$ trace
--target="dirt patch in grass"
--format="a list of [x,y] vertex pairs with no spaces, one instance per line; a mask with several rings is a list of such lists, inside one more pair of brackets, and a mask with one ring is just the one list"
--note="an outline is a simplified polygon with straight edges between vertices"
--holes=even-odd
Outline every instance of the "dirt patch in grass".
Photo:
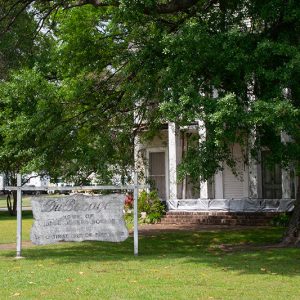
[[[16,248],[16,243],[10,243],[6,244],[0,244],[0,250],[8,251],[9,250],[15,250]],[[28,248],[36,246],[32,244],[31,241],[26,241],[22,242],[22,248]]]
[[236,245],[232,244],[222,244],[217,247],[220,250],[224,252],[231,253],[236,252],[249,251],[264,250],[268,250],[284,248],[298,248],[295,246],[287,246],[281,243],[272,244],[260,245],[256,245],[247,243],[245,244]]
[[[191,231],[237,231],[247,229],[265,228],[262,226],[257,227],[253,226],[234,226],[218,225],[214,225],[180,224],[161,224],[157,223],[159,224],[140,224],[138,229],[140,235],[149,235],[165,233],[171,232],[184,231],[190,232]],[[129,231],[132,235],[133,231],[133,230]]]

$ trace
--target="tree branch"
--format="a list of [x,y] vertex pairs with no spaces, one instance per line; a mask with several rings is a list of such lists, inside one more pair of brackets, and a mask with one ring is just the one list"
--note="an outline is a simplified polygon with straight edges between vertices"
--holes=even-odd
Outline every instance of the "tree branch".
[[[14,4],[4,16],[0,18],[0,22],[4,21],[7,17],[8,19],[11,13],[12,14],[11,18],[8,23],[5,27],[4,32],[7,32],[15,22],[18,17],[22,14],[33,1],[34,0],[31,0],[27,1],[18,1],[15,3]],[[21,4],[22,2],[23,4],[20,9],[13,13],[13,11],[17,6]]]
[[[6,31],[11,27],[19,15],[28,8],[35,3],[40,4],[49,4],[49,13],[41,18],[47,18],[55,8],[69,9],[73,8],[87,5],[91,5],[95,7],[118,7],[121,3],[117,0],[108,1],[98,0],[83,0],[71,1],[61,0],[56,2],[49,0],[17,0],[7,7],[7,11],[4,15],[0,17],[0,21],[3,21],[4,19],[8,19],[8,25]],[[201,0],[170,0],[168,3],[158,4],[153,7],[145,7],[142,12],[147,15],[156,14],[160,14],[160,15],[176,13],[188,10],[197,4]],[[219,0],[206,0],[208,1],[203,1],[202,10],[207,11],[212,5]]]
[[102,7],[115,6],[119,6],[119,2],[117,1],[113,1],[108,3],[97,0],[78,0],[78,1],[73,3],[67,4],[67,2],[64,6],[64,9],[69,9],[77,7],[79,7],[87,5],[92,5],[95,7]]
[[199,0],[173,0],[165,4],[161,4],[156,6],[156,12],[160,14],[166,14],[175,13],[181,11],[183,11],[190,8],[199,2]]

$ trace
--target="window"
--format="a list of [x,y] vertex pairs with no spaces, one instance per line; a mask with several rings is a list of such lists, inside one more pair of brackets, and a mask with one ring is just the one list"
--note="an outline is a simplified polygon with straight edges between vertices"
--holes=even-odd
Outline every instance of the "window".
[[268,164],[268,157],[269,153],[267,151],[263,151],[265,152],[262,152],[262,197],[266,199],[281,199],[282,197],[282,177],[281,168],[279,164],[275,164],[275,165]]
[[165,165],[166,167],[165,160],[165,152],[149,152],[149,179],[152,189],[156,189],[158,191],[158,195],[162,200],[166,200],[166,180]]

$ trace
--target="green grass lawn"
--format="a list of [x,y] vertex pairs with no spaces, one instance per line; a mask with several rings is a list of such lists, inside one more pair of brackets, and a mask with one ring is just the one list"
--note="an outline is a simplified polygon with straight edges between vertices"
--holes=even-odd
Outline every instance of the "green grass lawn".
[[[31,197],[26,195],[27,196],[23,196],[22,201],[22,206],[25,207],[30,207],[31,205],[31,200],[30,202]],[[0,198],[0,208],[6,208],[7,206],[6,199],[6,195],[1,195]]]
[[[8,243],[12,243],[16,242],[16,217],[12,217],[8,215],[8,212],[6,212],[0,211],[0,245],[3,244]],[[32,216],[32,212],[30,211],[24,211],[22,214],[22,238],[25,242],[26,240],[30,240],[30,229],[32,225],[33,221]],[[1,300],[1,295],[0,298]]]
[[[40,195],[23,195],[22,198],[22,206],[25,207],[31,207],[31,199],[34,198],[46,197],[49,198],[56,197],[61,197],[64,195],[58,194],[44,194]],[[6,208],[7,206],[6,197],[8,196],[4,195],[0,195],[0,208]]]
[[[222,250],[225,244],[238,245],[248,243],[258,245],[277,242],[282,234],[283,228],[229,230],[218,230],[203,232],[180,232],[140,236],[139,243],[140,256],[133,257],[133,238],[119,244],[99,242],[67,243],[23,249],[24,260],[14,260],[15,251],[0,251],[0,275],[1,299],[17,298],[22,299],[300,299],[300,249],[292,248],[238,250],[229,252]],[[0,219],[1,232],[0,243],[15,240],[15,221],[1,214]],[[24,214],[24,238],[28,239],[31,221],[30,212]]]

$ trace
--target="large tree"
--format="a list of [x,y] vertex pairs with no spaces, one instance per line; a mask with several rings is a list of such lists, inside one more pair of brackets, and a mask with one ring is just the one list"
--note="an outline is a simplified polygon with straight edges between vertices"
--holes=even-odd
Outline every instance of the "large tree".
[[[0,19],[3,19],[0,23],[0,81],[4,82],[9,77],[9,73],[20,68],[27,67],[32,67],[34,64],[34,57],[39,47],[39,42],[37,38],[35,42],[36,30],[36,22],[34,19],[33,15],[25,11],[20,11],[17,18],[14,21],[14,26],[10,27],[8,23],[12,21],[5,18],[5,10],[9,8],[9,3],[1,1],[0,4]],[[16,174],[17,170],[15,164],[11,160],[7,160],[7,157],[4,158],[5,155],[2,151],[1,173],[5,175],[6,184],[12,185],[16,185]],[[12,198],[10,194],[7,197],[7,205],[9,213],[13,216],[16,212],[16,193],[13,193]],[[6,117],[2,109],[1,114],[4,122]],[[3,146],[3,136],[0,136],[0,142]],[[3,107],[1,104],[1,110]]]
[[[226,161],[234,170],[234,161],[231,155],[230,146],[237,141],[255,157],[262,146],[271,150],[270,163],[280,163],[284,168],[292,164],[298,169],[300,156],[299,139],[300,56],[299,52],[300,26],[300,2],[295,0],[226,0],[115,1],[87,0],[69,1],[15,0],[3,12],[4,19],[10,27],[16,15],[27,9],[36,14],[36,19],[45,20],[43,33],[52,37],[55,42],[52,58],[48,64],[38,61],[35,69],[42,77],[55,83],[59,90],[61,110],[68,111],[57,124],[64,124],[67,136],[81,132],[60,149],[68,152],[72,158],[76,153],[86,153],[77,137],[81,136],[99,138],[99,128],[111,129],[107,137],[108,144],[113,143],[127,149],[132,141],[128,138],[137,125],[132,122],[135,110],[140,120],[146,120],[149,130],[158,128],[162,121],[175,121],[184,125],[197,119],[203,120],[208,132],[205,140],[200,147],[188,153],[182,165],[182,172],[204,180],[211,177]],[[284,239],[285,244],[300,244],[300,194],[298,190],[296,205],[289,229]],[[281,142],[279,135],[284,132],[290,136],[290,142]],[[53,144],[51,134],[45,134],[50,150]],[[92,147],[92,157],[104,149]],[[49,151],[47,155],[50,162],[58,158]],[[114,162],[123,157],[117,150]],[[76,158],[75,164],[82,164],[84,160]],[[213,97],[213,90],[219,92]]]

